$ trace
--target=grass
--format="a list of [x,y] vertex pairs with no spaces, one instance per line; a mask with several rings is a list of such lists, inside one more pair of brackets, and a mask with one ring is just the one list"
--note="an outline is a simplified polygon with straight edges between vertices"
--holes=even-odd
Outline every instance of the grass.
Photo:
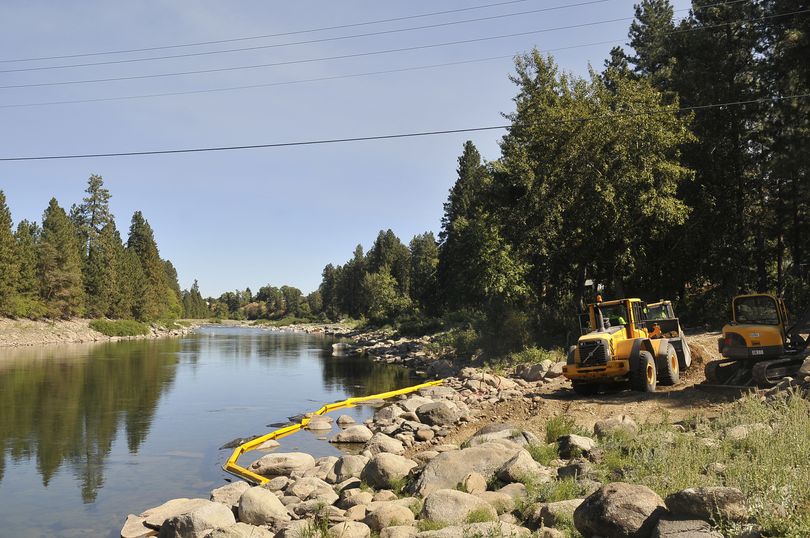
[[[810,441],[810,402],[793,393],[785,393],[772,401],[764,401],[755,395],[745,396],[714,421],[694,420],[686,432],[677,432],[668,423],[643,423],[637,436],[609,436],[601,441],[605,456],[596,469],[602,482],[619,480],[646,485],[662,496],[690,487],[713,486],[721,485],[739,488],[747,499],[752,517],[764,528],[766,536],[802,537],[810,535]],[[768,424],[772,429],[752,430],[747,438],[737,441],[724,438],[724,431],[735,425]],[[716,462],[723,464],[726,470],[721,474],[706,472],[709,465]],[[729,523],[719,522],[723,531],[732,534],[740,529]],[[712,439],[709,445],[701,439]]]
[[88,324],[90,328],[107,336],[114,337],[133,336],[146,335],[149,331],[149,325],[132,320],[117,320],[95,319]]
[[257,320],[253,323],[257,325],[276,327],[282,327],[292,325],[313,323],[315,320],[308,318],[302,318],[294,316],[289,316],[275,320],[269,320],[263,319]]
[[389,480],[389,487],[397,496],[401,495],[408,485],[408,481],[406,477],[394,477]]
[[438,530],[445,528],[447,525],[443,524],[443,523],[427,519],[424,519],[417,521],[417,528],[420,532]]
[[546,433],[545,436],[546,443],[552,443],[556,442],[558,438],[566,435],[573,434],[588,436],[591,433],[578,426],[573,418],[565,415],[559,415],[548,420],[545,426]]
[[575,479],[571,478],[567,478],[560,480],[555,480],[548,482],[532,482],[530,481],[525,484],[527,488],[529,503],[540,502],[545,502],[549,503],[577,498],[581,497],[584,493],[583,489]]
[[485,508],[479,508],[471,511],[467,516],[465,520],[467,524],[488,522],[497,520],[497,518],[493,516],[491,512]]
[[547,444],[533,444],[526,447],[526,449],[535,461],[543,466],[547,466],[554,460],[560,458],[556,444],[552,443]]

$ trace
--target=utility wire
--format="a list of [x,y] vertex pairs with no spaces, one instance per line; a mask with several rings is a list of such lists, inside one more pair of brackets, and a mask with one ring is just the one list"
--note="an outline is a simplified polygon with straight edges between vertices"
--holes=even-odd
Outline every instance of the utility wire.
[[[44,66],[0,70],[0,73],[9,73],[63,69],[105,65],[120,64],[182,58],[260,50],[308,44],[312,44],[392,34],[464,24],[520,16],[603,3],[610,0],[589,0],[577,3],[510,13],[418,26],[333,37],[299,41],[220,50],[198,52],[161,56],[73,64]],[[738,2],[749,0],[734,0]]]
[[512,0],[480,5],[413,15],[323,27],[271,34],[267,34],[197,42],[159,46],[94,52],[12,59],[1,59],[0,63],[9,63],[72,58],[141,52],[189,47],[245,41],[304,34],[332,30],[342,29],[415,19],[476,10],[526,2],[530,0]]
[[[298,141],[262,144],[157,150],[135,151],[107,153],[55,155],[0,158],[0,162],[53,160],[158,155],[189,153],[195,153],[304,146],[420,137],[427,136],[509,129],[511,124],[479,127],[425,131],[368,136]],[[649,116],[718,108],[737,106],[785,100],[810,98],[810,93],[793,95],[763,98],[676,108],[664,107],[652,110],[631,111],[556,120],[549,122],[553,124],[582,123],[586,122],[626,117]]]
[[[348,54],[324,57],[259,64],[177,72],[164,73],[66,81],[4,85],[0,89],[9,89],[69,85],[160,78],[219,72],[254,69],[362,57],[435,48],[523,36],[555,31],[589,27],[608,23],[632,20],[633,17],[620,18],[548,28],[536,30],[446,42]],[[670,34],[681,33],[720,27],[745,22],[754,22],[778,17],[809,13],[810,9],[806,9],[792,12],[777,14],[755,18],[719,23],[715,25],[690,28],[668,32]]]

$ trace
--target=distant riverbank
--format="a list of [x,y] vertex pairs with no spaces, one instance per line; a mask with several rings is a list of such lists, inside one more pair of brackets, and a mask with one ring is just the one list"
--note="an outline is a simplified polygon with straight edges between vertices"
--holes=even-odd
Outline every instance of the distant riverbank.
[[115,336],[107,336],[91,328],[89,319],[53,320],[35,320],[0,318],[0,347],[21,347],[48,344],[93,342],[100,341],[113,341],[131,339],[144,339],[186,335],[201,324],[201,320],[190,322],[186,325],[178,325],[171,327],[156,325],[151,326],[149,332],[145,335],[121,337]]

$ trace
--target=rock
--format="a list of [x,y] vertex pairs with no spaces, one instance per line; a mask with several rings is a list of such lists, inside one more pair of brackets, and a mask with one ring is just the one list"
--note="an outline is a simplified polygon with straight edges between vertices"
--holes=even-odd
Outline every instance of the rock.
[[557,469],[557,475],[559,479],[570,478],[577,479],[587,477],[591,477],[593,474],[593,470],[591,464],[587,461],[574,461],[571,463],[563,466]]
[[575,510],[582,504],[583,499],[579,498],[548,503],[536,503],[530,506],[524,514],[527,521],[536,528],[547,527],[555,527],[560,521],[572,521]]
[[373,419],[374,422],[383,422],[392,421],[406,412],[402,408],[395,404],[390,404],[377,410],[374,414]]
[[461,450],[459,446],[455,444],[451,444],[442,444],[434,446],[433,450],[440,453],[444,452]]
[[[336,456],[326,456],[326,457],[317,458],[315,467],[303,473],[303,477],[315,477],[324,480],[330,475],[332,470],[338,459]],[[324,440],[326,438],[319,438]]]
[[585,536],[597,535],[607,538],[635,536],[636,537],[649,537],[659,518],[665,511],[664,501],[654,492],[645,486],[616,482],[604,486],[586,498],[574,512],[574,523],[577,530]]
[[596,442],[591,438],[574,434],[568,434],[570,435],[561,436],[557,441],[559,454],[562,458],[567,459],[581,455],[579,454],[586,455],[596,447]]
[[413,512],[407,507],[391,503],[387,503],[367,515],[365,522],[372,530],[379,531],[389,526],[410,525],[414,523],[415,518]]
[[315,415],[311,417],[307,425],[306,424],[306,429],[319,431],[322,430],[332,430],[331,418],[320,415]]
[[402,442],[396,439],[390,437],[382,433],[376,433],[368,442],[365,448],[371,452],[374,455],[385,452],[400,455],[406,452]]
[[712,521],[744,521],[747,517],[747,510],[745,504],[745,498],[742,492],[736,488],[718,486],[714,487],[690,488],[668,495],[666,501],[666,506],[675,516]]
[[315,460],[310,454],[296,452],[294,453],[277,453],[269,454],[258,459],[250,465],[250,470],[264,476],[289,476],[294,472],[298,472],[302,473],[314,467],[315,465]]
[[558,530],[551,528],[543,528],[537,532],[537,538],[566,538],[566,534]]
[[461,526],[452,526],[434,531],[427,531],[416,534],[416,538],[460,538],[479,537],[518,538],[529,538],[530,532],[528,529],[504,522],[497,521],[469,524]]
[[461,482],[462,490],[470,494],[477,494],[486,491],[487,487],[487,481],[483,476],[475,472],[467,474]]
[[238,522],[230,527],[214,530],[207,538],[274,538],[274,533],[263,527],[254,526],[245,523]]
[[521,483],[512,483],[514,484],[509,484],[496,491],[508,495],[517,501],[518,500],[526,499],[528,496],[528,491],[525,485]]
[[361,479],[372,487],[380,489],[385,488],[390,488],[394,482],[404,478],[408,475],[411,469],[417,466],[416,462],[410,460],[398,455],[387,453],[381,453],[374,456],[364,468],[361,474]]
[[271,491],[280,491],[284,489],[289,485],[291,481],[288,477],[284,476],[278,476],[268,481],[268,482],[263,485],[263,487]]
[[483,491],[475,495],[489,504],[494,508],[499,515],[511,512],[515,509],[516,503],[513,497],[506,493],[498,491]]
[[805,376],[809,376],[810,374],[810,358],[806,358],[803,362],[799,370],[798,375],[800,379],[804,377]]
[[340,342],[332,344],[332,356],[338,357],[339,356],[344,356],[348,355],[355,354],[357,350],[355,346],[349,343],[343,342]]
[[450,525],[466,523],[470,514],[481,514],[493,520],[497,520],[497,512],[489,503],[475,496],[460,491],[448,489],[441,489],[433,492],[426,497],[421,513],[421,517],[436,522]]
[[449,426],[455,424],[459,418],[459,414],[456,408],[446,401],[436,402],[425,404],[416,409],[416,413],[420,421],[431,426],[435,425],[440,426]]
[[502,439],[506,439],[522,446],[534,444],[539,444],[540,440],[532,433],[509,424],[492,424],[482,428],[471,437],[467,442],[467,446],[474,446],[488,442]]
[[602,438],[606,436],[617,432],[621,432],[633,435],[638,432],[638,425],[629,415],[620,415],[597,421],[594,426],[594,433],[597,438]]
[[391,526],[383,529],[380,533],[380,538],[414,538],[418,531],[415,527],[411,526]]
[[424,428],[426,429],[420,429],[416,431],[415,436],[416,440],[424,442],[424,441],[428,441],[432,440],[435,436],[435,432],[431,429]]
[[239,499],[244,492],[251,487],[249,484],[240,480],[235,482],[222,486],[211,491],[210,496],[210,501],[217,502],[224,504],[232,509],[238,506]]
[[526,381],[533,382],[541,380],[545,375],[545,374],[552,363],[550,360],[545,360],[540,363],[522,364],[518,365],[515,372],[517,376]]
[[346,521],[333,526],[328,529],[328,538],[370,538],[370,530],[368,526],[360,522],[352,521]]
[[456,487],[468,473],[475,472],[481,475],[488,481],[494,476],[496,471],[514,456],[520,449],[516,446],[510,447],[497,443],[485,443],[485,444],[461,450],[452,450],[441,453],[426,464],[415,486],[415,491],[421,496],[426,496],[432,492],[441,489],[451,489]]
[[300,519],[311,518],[317,517],[322,519],[326,519],[334,523],[345,520],[345,511],[335,506],[325,504],[321,499],[310,499],[291,505],[286,508]]
[[302,477],[295,481],[292,485],[287,488],[286,493],[294,495],[302,500],[306,500],[317,497],[325,500],[334,497],[332,501],[326,504],[331,504],[339,497],[334,492],[331,486],[324,481],[315,477]]
[[153,529],[144,526],[145,518],[129,514],[120,532],[120,538],[144,538],[158,535],[157,532]]
[[383,502],[395,500],[397,499],[397,495],[393,491],[389,490],[383,490],[376,492],[373,496],[373,501],[378,502]]
[[159,538],[201,538],[208,535],[210,530],[230,527],[236,523],[233,512],[229,507],[217,502],[206,501],[206,504],[197,507],[187,513],[168,518],[161,524]]
[[289,521],[290,517],[284,505],[274,493],[257,485],[249,489],[243,493],[239,501],[238,507],[239,521],[253,525],[274,525],[278,522],[283,521]]
[[421,406],[430,403],[434,401],[424,397],[418,396],[411,396],[406,399],[399,402],[398,403],[399,406],[406,411],[410,412],[414,412]]
[[755,424],[740,425],[730,428],[725,431],[725,435],[726,439],[737,442],[741,441],[747,438],[752,434],[756,432],[770,432],[771,428],[768,424],[760,423],[753,423]]
[[337,420],[337,424],[341,426],[346,426],[357,423],[355,419],[349,415],[344,414],[340,416]]
[[363,456],[355,455],[344,455],[338,458],[338,459],[325,480],[332,483],[339,483],[352,478],[359,478],[363,468],[368,463],[368,459]]
[[358,490],[361,486],[362,483],[359,477],[353,477],[339,483],[335,484],[334,488],[337,493],[341,493],[352,490]]
[[352,492],[345,496],[335,504],[341,508],[346,509],[359,505],[365,505],[370,504],[373,500],[372,494],[366,491],[358,490],[349,490]]
[[159,529],[163,522],[167,519],[187,513],[197,508],[208,504],[210,501],[203,499],[197,499],[180,498],[173,499],[157,507],[151,508],[141,513],[140,517],[144,518],[143,524],[147,527],[154,529]]
[[347,520],[352,521],[362,521],[366,516],[367,511],[365,505],[358,504],[347,509],[345,513]]
[[372,438],[373,434],[369,428],[363,425],[348,426],[345,430],[338,433],[329,439],[329,442],[334,443],[365,443]]
[[722,534],[713,530],[711,526],[708,522],[701,520],[693,520],[675,519],[670,516],[663,516],[659,520],[657,525],[652,534],[652,538],[722,538]]
[[527,480],[531,480],[535,482],[550,482],[553,478],[553,471],[540,465],[534,460],[526,450],[521,450],[500,467],[496,472],[496,476],[500,479],[506,482],[523,482]]
[[310,538],[316,534],[313,523],[308,520],[293,520],[286,527],[276,534],[276,538]]
[[563,375],[563,368],[565,364],[564,362],[553,362],[546,373],[544,379],[552,379],[557,378]]

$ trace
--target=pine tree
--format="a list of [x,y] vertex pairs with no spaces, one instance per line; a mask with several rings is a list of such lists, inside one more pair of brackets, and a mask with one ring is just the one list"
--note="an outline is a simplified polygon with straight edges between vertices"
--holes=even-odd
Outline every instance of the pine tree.
[[85,265],[85,287],[87,294],[87,314],[92,317],[113,316],[115,298],[120,282],[117,259],[122,248],[120,236],[115,226],[114,221],[110,221],[90,243],[89,253]]
[[72,208],[71,213],[74,217],[73,219],[77,226],[85,253],[88,254],[93,242],[105,227],[115,219],[109,209],[110,192],[103,185],[103,178],[98,175],[91,175],[88,181],[88,186],[85,191],[87,195],[83,199],[81,204]]
[[68,317],[80,315],[83,311],[84,293],[82,282],[80,251],[75,228],[65,212],[59,205],[55,198],[52,198],[43,216],[43,228],[39,248],[39,276],[41,288],[41,295],[53,317]]
[[437,298],[438,291],[437,270],[439,255],[438,245],[432,232],[427,232],[412,238],[409,247],[411,255],[411,298],[425,313],[435,314],[439,305]]
[[137,256],[143,273],[144,283],[143,295],[137,298],[138,302],[136,317],[142,320],[156,320],[163,316],[169,309],[168,301],[170,290],[166,281],[165,269],[159,254],[152,229],[140,211],[136,211],[132,218],[127,247],[131,251]]
[[397,282],[399,293],[404,296],[409,295],[411,277],[410,272],[410,251],[390,229],[386,231],[380,231],[377,238],[367,255],[366,272],[377,272],[386,266]]
[[7,206],[4,193],[0,190],[0,315],[10,316],[15,314],[15,305],[19,276],[19,267],[16,254],[15,241],[12,229],[12,220],[10,211]]
[[39,285],[37,273],[37,252],[41,231],[37,223],[23,220],[18,223],[15,234],[16,248],[16,255],[19,265],[19,278],[17,290],[21,295],[31,298],[36,298],[39,294]]

